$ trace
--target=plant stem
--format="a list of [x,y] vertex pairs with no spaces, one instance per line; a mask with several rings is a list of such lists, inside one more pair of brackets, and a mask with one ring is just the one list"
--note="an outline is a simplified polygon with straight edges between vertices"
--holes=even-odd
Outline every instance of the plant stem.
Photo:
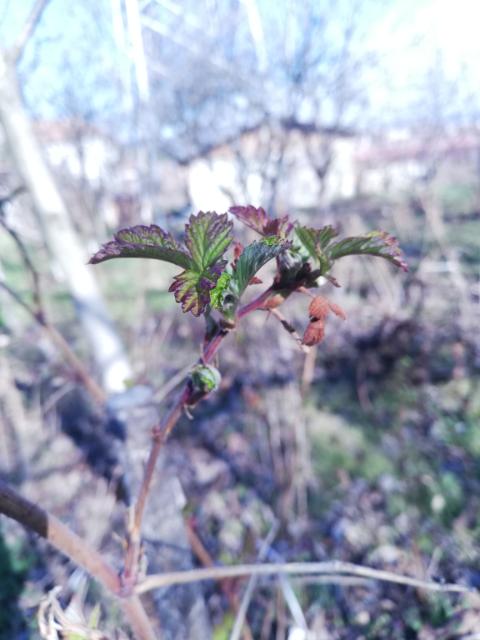
[[258,309],[262,309],[265,303],[272,294],[272,287],[269,287],[260,295],[249,303],[240,308],[237,313],[237,318],[240,319],[250,313]]
[[139,597],[134,595],[121,601],[123,610],[133,632],[136,637],[142,640],[160,640],[161,637],[153,628],[147,614]]
[[[87,572],[91,576],[98,581],[111,593],[116,596],[121,596],[121,583],[117,574],[98,552],[54,516],[22,496],[9,486],[0,480],[0,512],[15,520],[28,529],[33,531],[45,539],[54,547]],[[126,618],[138,640],[155,640],[157,637],[149,621],[138,595],[120,601]]]
[[333,584],[339,577],[352,576],[404,585],[437,592],[470,593],[476,591],[466,586],[457,584],[444,584],[420,579],[341,561],[309,562],[250,564],[181,571],[148,576],[136,589],[136,593],[143,593],[157,588],[208,580],[222,580],[235,577],[246,576],[305,575],[319,575],[328,576]]
[[[138,568],[141,549],[141,530],[144,513],[156,466],[161,449],[181,416],[190,399],[190,388],[188,380],[175,403],[160,425],[153,428],[152,433],[151,446],[139,492],[128,528],[128,536],[124,567],[121,577],[123,594],[131,593],[138,579]],[[229,333],[230,329],[220,328],[207,345],[200,360],[201,363],[206,364],[212,362],[223,341]],[[266,291],[238,311],[237,317],[241,318],[254,311],[262,308],[265,302],[271,294],[271,286]]]
[[122,588],[126,594],[131,591],[137,579],[138,564],[141,547],[141,528],[146,504],[159,454],[166,439],[182,414],[189,395],[189,387],[186,385],[174,405],[161,424],[153,428],[151,446],[138,496],[133,511],[133,517],[128,534],[128,543],[124,569],[122,575]]

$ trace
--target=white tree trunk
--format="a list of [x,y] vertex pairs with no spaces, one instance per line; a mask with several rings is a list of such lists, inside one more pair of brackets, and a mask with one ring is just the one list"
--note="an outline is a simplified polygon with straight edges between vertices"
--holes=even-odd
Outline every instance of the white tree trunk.
[[108,393],[123,391],[126,378],[130,377],[130,368],[119,338],[114,329],[98,288],[91,268],[87,266],[87,256],[72,225],[67,209],[50,170],[42,154],[21,98],[15,67],[6,54],[0,52],[0,121],[18,173],[32,197],[34,208],[41,224],[49,250],[61,268],[89,342],[97,365],[101,372],[103,385]]

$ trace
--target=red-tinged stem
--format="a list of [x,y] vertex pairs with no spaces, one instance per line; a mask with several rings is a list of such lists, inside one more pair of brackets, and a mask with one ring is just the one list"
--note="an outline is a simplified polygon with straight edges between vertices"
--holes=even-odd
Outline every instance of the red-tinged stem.
[[266,290],[259,296],[249,303],[240,308],[237,314],[237,318],[240,319],[252,312],[263,308],[265,304],[268,299],[272,294],[272,288],[270,287]]
[[203,353],[201,360],[204,364],[208,364],[212,362],[223,341],[228,334],[230,330],[224,329],[218,332],[211,340],[206,347]]
[[[175,403],[160,425],[156,426],[152,431],[151,447],[145,469],[137,500],[133,508],[133,516],[129,525],[127,549],[124,568],[122,575],[122,593],[127,594],[131,593],[137,581],[139,561],[141,550],[141,532],[143,517],[157,462],[162,447],[181,416],[190,399],[191,390],[188,382],[187,382]],[[225,328],[218,331],[205,348],[199,363],[207,364],[211,363],[230,330]],[[254,300],[240,309],[236,317],[241,318],[254,311],[262,308],[273,291],[269,288]]]
[[139,492],[133,511],[133,517],[129,529],[128,543],[124,569],[122,576],[122,591],[130,594],[137,580],[138,566],[141,549],[141,532],[143,517],[157,462],[160,452],[164,443],[181,416],[190,394],[190,387],[186,384],[174,405],[161,423],[152,429],[151,447]]
[[[54,547],[100,582],[109,592],[116,596],[121,596],[121,583],[117,574],[97,551],[91,547],[81,538],[54,516],[22,496],[4,482],[0,481],[0,512],[18,522],[23,526],[44,538]],[[138,640],[155,640],[156,636],[138,596],[133,596],[120,602],[127,620]]]

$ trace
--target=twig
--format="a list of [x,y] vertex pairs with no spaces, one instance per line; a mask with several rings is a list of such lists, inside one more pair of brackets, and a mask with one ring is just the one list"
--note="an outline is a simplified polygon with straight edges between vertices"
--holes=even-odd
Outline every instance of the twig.
[[45,318],[45,313],[37,311],[22,299],[18,293],[3,281],[0,281],[0,286],[34,319],[47,334],[53,344],[57,348],[77,377],[82,383],[96,402],[101,405],[104,405],[106,401],[106,396],[102,389],[91,376],[83,364],[70,347],[60,332]]
[[326,561],[328,562],[251,564],[173,572],[149,576],[135,588],[137,593],[143,593],[158,588],[207,580],[219,580],[231,577],[236,577],[252,575],[267,576],[286,574],[291,575],[312,575],[316,574],[331,577],[334,583],[337,575],[350,576],[356,576],[381,581],[389,582],[437,592],[468,593],[476,591],[464,585],[452,584],[444,584],[417,579],[412,577],[341,561]]
[[82,362],[68,344],[63,336],[49,321],[45,321],[42,325],[48,334],[54,344],[65,359],[79,380],[85,387],[92,397],[99,405],[104,406],[107,400],[107,396],[103,390],[92,377]]
[[355,587],[360,587],[369,586],[373,579],[352,576],[331,574],[326,576],[294,576],[291,578],[297,585],[304,586],[324,584],[329,585],[334,584],[338,586]]
[[304,360],[301,379],[300,389],[302,398],[305,398],[312,383],[314,377],[315,371],[315,364],[317,353],[318,345],[314,345],[306,355]]
[[4,198],[0,199],[0,224],[10,236],[16,245],[23,261],[32,279],[33,287],[33,296],[36,307],[40,311],[43,307],[42,302],[42,298],[39,275],[22,240],[14,228],[13,228],[7,223],[3,214],[3,208],[5,204],[10,202],[26,190],[24,187],[18,187]]
[[24,25],[22,30],[11,51],[11,58],[15,65],[18,62],[23,54],[25,47],[39,23],[45,10],[49,4],[49,0],[37,0],[34,5],[32,10]]
[[272,315],[280,322],[283,327],[292,337],[297,343],[303,353],[308,354],[311,348],[305,345],[304,345],[301,337],[293,326],[277,308],[276,308],[266,310]]
[[[105,561],[101,555],[81,538],[54,516],[20,495],[13,489],[0,480],[0,512],[15,520],[25,527],[43,537],[54,547],[100,582],[108,591],[117,596],[121,595],[121,585],[118,575]],[[122,607],[128,621],[136,636],[140,640],[153,640],[157,637],[152,628],[138,596],[134,596],[122,602]]]
[[[18,304],[22,306],[31,316],[46,332],[50,339],[79,379],[96,402],[101,405],[105,405],[107,398],[101,387],[97,384],[83,364],[60,333],[48,319],[42,293],[39,273],[35,267],[27,249],[17,232],[5,221],[4,216],[0,216],[0,224],[10,236],[16,245],[26,268],[32,278],[34,307],[25,302],[19,294],[2,280],[0,284]],[[0,214],[1,214],[3,205],[11,200],[24,190],[20,186],[0,202]]]
[[35,314],[35,310],[27,303],[23,300],[19,294],[2,280],[0,280],[0,285],[15,301],[18,304],[30,315],[36,320],[38,321]]
[[264,308],[264,306],[270,296],[272,296],[273,291],[271,287],[266,290],[259,296],[249,303],[240,308],[237,314],[237,318],[240,319],[246,315],[256,310]]
[[313,299],[315,298],[315,294],[314,294],[308,289],[307,288],[302,286],[303,287],[299,287],[297,291],[304,294]]
[[140,599],[138,596],[132,596],[127,599],[121,601],[123,610],[136,637],[142,640],[161,640],[161,636],[153,630],[151,623]]
[[[295,623],[296,626],[306,631],[308,627],[303,610],[293,589],[289,577],[284,574],[278,575],[279,589],[279,593],[281,590],[285,602]],[[274,550],[271,550],[270,554],[278,562],[282,560],[281,556]]]

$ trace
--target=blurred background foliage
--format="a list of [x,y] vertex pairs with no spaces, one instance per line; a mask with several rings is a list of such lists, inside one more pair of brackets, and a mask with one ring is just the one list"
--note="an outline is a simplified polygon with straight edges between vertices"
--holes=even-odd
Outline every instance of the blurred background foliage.
[[[480,116],[476,3],[423,0],[272,2],[268,0],[70,2],[49,0],[16,68],[25,114],[66,205],[69,223],[87,256],[121,226],[156,223],[179,235],[189,214],[202,209],[223,212],[232,204],[254,204],[318,227],[331,223],[350,236],[380,227],[398,236],[411,271],[406,275],[374,260],[348,258],[337,266],[338,290],[325,283],[320,290],[345,309],[348,321],[328,320],[325,342],[306,356],[274,320],[261,313],[247,319],[219,356],[223,380],[219,392],[195,409],[194,422],[184,419],[169,444],[164,468],[178,478],[195,564],[207,562],[197,543],[214,562],[256,561],[259,543],[275,525],[279,528],[265,559],[272,561],[342,559],[428,578],[479,586],[480,509]],[[38,324],[0,287],[0,473],[115,556],[106,514],[122,528],[113,484],[129,470],[121,440],[71,398],[79,384]],[[282,582],[265,582],[256,588],[247,618],[250,636],[261,640],[309,638],[473,638],[480,628],[479,598],[430,595],[390,585],[333,585],[296,580],[291,593]],[[203,322],[182,315],[167,288],[174,270],[164,263],[125,260],[97,266],[93,271],[131,365],[126,404],[135,416],[128,429],[148,432],[152,410],[163,412],[178,375],[197,358]],[[72,575],[72,567],[3,518],[0,531],[0,638],[39,638],[34,616],[43,594]],[[33,200],[27,191],[0,208],[3,220],[19,234],[37,269],[50,318],[97,378],[102,375],[78,319],[81,314]],[[206,582],[201,592],[216,640],[229,639],[243,582],[226,588]],[[27,302],[34,301],[31,278],[11,236],[0,228],[0,279]],[[8,53],[32,9],[30,2],[0,1],[0,47]],[[24,181],[0,126],[0,199]],[[301,333],[308,320],[306,303],[300,298],[287,301],[283,312]],[[104,606],[105,627],[115,629],[118,612]],[[85,601],[93,603],[99,594],[90,589]]]

